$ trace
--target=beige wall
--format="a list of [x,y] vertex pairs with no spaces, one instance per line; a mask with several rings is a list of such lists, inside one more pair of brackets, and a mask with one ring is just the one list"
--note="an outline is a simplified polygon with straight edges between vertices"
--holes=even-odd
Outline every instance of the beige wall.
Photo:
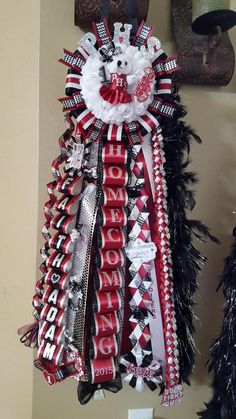
[[[58,153],[57,139],[64,129],[61,105],[55,100],[64,94],[66,68],[56,61],[62,56],[63,46],[73,51],[82,32],[73,26],[73,14],[74,0],[20,0],[0,0],[1,27],[8,41],[2,39],[1,51],[4,61],[2,80],[3,97],[1,113],[2,142],[4,161],[1,165],[3,180],[8,172],[8,184],[2,186],[2,193],[9,198],[3,207],[1,236],[2,240],[3,272],[1,280],[1,320],[4,333],[0,349],[1,361],[0,417],[6,419],[66,419],[85,418],[126,419],[128,408],[155,407],[157,419],[191,419],[196,417],[195,413],[209,397],[210,391],[207,386],[209,378],[204,368],[210,342],[217,335],[221,317],[222,297],[215,294],[217,279],[221,271],[223,258],[229,251],[231,231],[236,219],[232,213],[235,208],[235,134],[236,129],[235,110],[236,74],[228,87],[218,88],[183,86],[182,99],[189,109],[187,120],[198,132],[204,141],[202,146],[193,145],[192,152],[193,168],[198,170],[201,179],[197,194],[197,205],[193,216],[198,217],[211,227],[223,243],[218,247],[212,244],[202,245],[202,251],[210,258],[199,280],[200,288],[196,298],[198,303],[197,310],[198,316],[196,342],[200,352],[191,387],[186,389],[183,404],[173,409],[162,409],[157,394],[146,391],[140,395],[126,387],[117,395],[107,394],[107,401],[93,402],[82,408],[76,400],[76,383],[72,380],[50,388],[37,370],[33,371],[33,417],[31,413],[32,385],[32,352],[23,348],[16,341],[15,330],[18,325],[31,320],[31,296],[35,275],[37,216],[38,209],[38,232],[43,224],[43,204],[47,198],[45,185],[50,178],[50,163]],[[167,53],[172,53],[174,49],[170,23],[170,0],[151,0],[149,21],[153,23]],[[236,29],[231,30],[232,40],[236,49]],[[236,0],[230,6],[236,11]],[[14,60],[10,56],[9,51],[14,51]],[[9,310],[16,305],[19,311]],[[40,22],[40,44],[39,39],[39,18]],[[38,91],[38,77],[40,82]],[[24,381],[20,379],[22,373]]]
[[32,414],[32,351],[23,347],[18,341],[16,331],[18,327],[31,321],[31,301],[36,269],[36,255],[37,239],[36,235],[37,223],[38,189],[38,102],[39,92],[38,88],[39,74],[39,2],[35,0],[21,0],[20,2],[11,0],[1,0],[0,5],[0,48],[1,64],[0,68],[1,92],[0,109],[1,153],[0,173],[1,185],[1,268],[0,291],[0,328],[1,332],[0,345],[0,418],[5,419],[30,419]]

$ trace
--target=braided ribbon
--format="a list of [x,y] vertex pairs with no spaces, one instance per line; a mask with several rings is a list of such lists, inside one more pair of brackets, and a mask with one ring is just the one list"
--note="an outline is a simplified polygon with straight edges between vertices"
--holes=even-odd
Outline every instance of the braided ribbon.
[[153,173],[155,189],[155,212],[157,217],[158,229],[158,242],[159,282],[159,290],[160,294],[164,335],[166,355],[166,377],[167,387],[163,396],[162,405],[167,406],[177,403],[181,400],[182,394],[182,386],[178,384],[180,380],[179,373],[179,359],[178,340],[176,331],[177,329],[175,314],[173,291],[173,280],[172,259],[170,245],[170,239],[167,203],[167,187],[165,177],[165,168],[164,170],[165,156],[163,146],[163,138],[161,132],[161,128],[152,136],[153,148]]
[[[131,280],[129,284],[130,293],[132,298],[129,303],[132,314],[129,320],[132,330],[130,337],[132,348],[131,353],[121,358],[121,363],[126,367],[128,366],[126,379],[130,385],[141,391],[145,381],[148,385],[148,380],[144,380],[147,366],[145,357],[150,356],[152,352],[151,344],[150,321],[150,316],[149,311],[152,305],[152,301],[149,289],[151,288],[152,282],[150,275],[151,261],[155,258],[156,246],[151,240],[149,221],[149,213],[147,207],[147,202],[148,196],[145,190],[144,181],[144,158],[142,148],[140,142],[140,133],[138,132],[136,124],[128,124],[127,131],[132,147],[132,158],[131,169],[132,175],[131,184],[133,189],[138,191],[138,197],[131,199],[129,206],[130,213],[128,219],[130,229],[128,246],[126,248],[126,254],[131,262],[129,269]],[[160,381],[152,379],[152,389],[156,388]],[[137,380],[134,386],[132,374],[136,376]],[[159,369],[161,364],[154,363]],[[130,356],[135,360],[130,363]],[[134,369],[131,375],[131,364]]]

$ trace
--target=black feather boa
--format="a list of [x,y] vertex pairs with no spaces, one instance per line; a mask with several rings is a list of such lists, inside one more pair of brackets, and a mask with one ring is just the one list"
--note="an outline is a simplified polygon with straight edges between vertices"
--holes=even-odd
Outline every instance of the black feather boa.
[[207,237],[216,242],[219,242],[215,237],[211,235],[207,227],[197,220],[188,220],[186,214],[188,210],[192,210],[195,205],[194,193],[192,187],[198,180],[196,174],[186,169],[189,163],[190,142],[194,140],[201,144],[201,140],[197,134],[180,119],[187,113],[180,102],[177,87],[171,100],[177,107],[178,110],[176,118],[166,121],[163,127],[163,132],[166,161],[165,167],[168,190],[168,200],[170,227],[171,243],[173,259],[174,287],[174,291],[176,306],[177,332],[179,344],[180,376],[181,381],[190,384],[189,380],[194,364],[194,343],[193,338],[194,328],[193,321],[194,317],[193,308],[193,295],[197,288],[197,275],[206,259],[193,244],[194,237],[203,242]]
[[236,419],[236,227],[234,230],[234,242],[232,246],[231,253],[226,259],[220,285],[223,286],[223,290],[226,302],[224,310],[224,317],[221,332],[219,338],[215,340],[211,348],[211,359],[209,365],[209,371],[213,371],[213,380],[212,384],[213,390],[213,396],[211,401],[206,404],[206,410],[197,414],[203,419]]

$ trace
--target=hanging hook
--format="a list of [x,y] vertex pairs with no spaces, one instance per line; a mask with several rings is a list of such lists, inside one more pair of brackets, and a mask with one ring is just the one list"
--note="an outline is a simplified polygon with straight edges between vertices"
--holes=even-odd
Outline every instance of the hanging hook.
[[205,66],[209,64],[211,57],[214,53],[219,45],[222,37],[222,28],[219,26],[215,26],[214,29],[213,33],[208,36],[208,38],[206,48],[203,57],[203,65]]

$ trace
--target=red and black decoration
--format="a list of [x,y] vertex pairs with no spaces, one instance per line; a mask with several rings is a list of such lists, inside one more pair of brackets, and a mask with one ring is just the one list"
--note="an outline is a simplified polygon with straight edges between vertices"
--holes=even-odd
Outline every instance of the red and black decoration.
[[[186,114],[171,78],[179,68],[175,57],[166,58],[158,39],[151,36],[154,29],[142,22],[135,36],[131,36],[131,25],[116,24],[113,38],[105,20],[93,26],[95,34],[85,34],[74,53],[64,49],[64,57],[60,61],[69,68],[66,81],[66,97],[60,98],[68,127],[59,140],[61,153],[52,163],[53,180],[47,185],[49,197],[44,209],[46,222],[43,228],[44,245],[41,251],[43,262],[40,268],[43,277],[37,282],[33,301],[35,322],[20,329],[21,339],[26,346],[36,346],[38,351],[35,365],[42,373],[50,385],[72,376],[78,383],[78,397],[81,404],[87,403],[98,389],[116,392],[122,389],[121,372],[125,381],[140,392],[146,384],[153,392],[159,386],[163,394],[162,406],[170,406],[182,401],[182,383],[188,383],[194,362],[192,296],[197,287],[196,276],[205,259],[192,244],[192,236],[214,238],[200,222],[186,219],[186,212],[195,205],[191,186],[196,180],[195,175],[186,170],[191,138],[200,141],[196,134],[180,119]],[[102,109],[88,105],[93,89],[86,90],[85,78],[91,62],[98,66],[99,72],[94,75],[98,98],[103,108],[104,120],[96,115]],[[132,75],[132,57],[143,57],[144,67]],[[117,62],[117,70],[108,72],[112,61]],[[109,60],[104,61],[104,50],[109,51]],[[131,58],[123,59],[128,47]],[[163,351],[160,350],[159,341],[163,341]],[[147,160],[146,144],[151,161]],[[161,307],[158,314],[154,307]],[[123,64],[130,70],[122,69]]]

